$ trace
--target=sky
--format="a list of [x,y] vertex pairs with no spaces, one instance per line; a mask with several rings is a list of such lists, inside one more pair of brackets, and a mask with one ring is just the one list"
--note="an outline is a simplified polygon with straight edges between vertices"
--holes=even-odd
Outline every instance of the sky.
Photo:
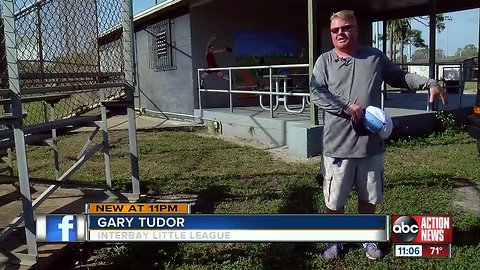
[[[458,47],[461,48],[468,44],[474,44],[478,49],[479,35],[479,9],[473,9],[458,12],[446,13],[444,15],[452,16],[452,21],[445,21],[446,27],[441,33],[437,33],[437,42],[436,46],[446,52],[448,51],[448,55],[454,55]],[[428,35],[428,28],[417,22],[411,24],[413,28],[421,30],[423,39],[428,43],[429,38]]]
[[[436,49],[442,49],[447,56],[453,56],[457,50],[457,48],[463,48],[465,45],[472,44],[479,48],[479,9],[474,9],[448,13],[444,13],[445,16],[450,16],[452,20],[445,21],[445,28],[440,34],[437,30],[436,37]],[[414,29],[422,30],[422,37],[428,47],[429,44],[429,28],[416,20],[411,20],[413,30]],[[379,28],[380,35],[382,31],[382,24],[380,21]],[[428,19],[423,19],[422,22],[428,25]],[[373,30],[373,34],[375,37],[375,24]],[[412,47],[411,52],[415,51],[415,47]],[[409,51],[406,51],[405,54],[408,55]]]
[[133,10],[134,14],[136,14],[151,7],[155,5],[156,1],[157,2],[159,3],[165,1],[163,0],[133,0]]
[[[446,21],[446,29],[440,33],[437,32],[437,42],[436,46],[444,51],[448,55],[454,55],[458,47],[461,48],[468,44],[473,44],[478,48],[479,36],[479,8],[470,10],[448,13],[444,14],[452,17],[452,21]],[[160,3],[165,0],[133,0],[133,4],[134,14],[138,13],[155,5],[156,2]],[[412,28],[421,30],[423,39],[425,40],[427,45],[429,40],[428,33],[428,28],[421,24],[413,20],[412,21]],[[412,52],[415,50],[413,47]]]

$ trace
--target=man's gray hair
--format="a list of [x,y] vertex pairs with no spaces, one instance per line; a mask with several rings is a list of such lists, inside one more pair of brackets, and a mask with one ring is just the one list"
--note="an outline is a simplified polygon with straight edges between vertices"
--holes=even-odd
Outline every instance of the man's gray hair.
[[330,20],[331,21],[336,18],[339,18],[345,20],[351,20],[356,26],[357,24],[357,20],[355,16],[353,11],[349,10],[342,10],[337,12],[336,12],[331,15]]

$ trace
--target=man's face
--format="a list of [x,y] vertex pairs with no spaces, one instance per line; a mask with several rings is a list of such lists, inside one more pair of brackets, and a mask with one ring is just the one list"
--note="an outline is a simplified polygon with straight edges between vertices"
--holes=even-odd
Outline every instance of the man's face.
[[350,48],[356,46],[358,42],[358,31],[357,26],[354,22],[350,20],[346,20],[339,18],[335,18],[331,21],[330,30],[331,36],[334,47],[340,49]]

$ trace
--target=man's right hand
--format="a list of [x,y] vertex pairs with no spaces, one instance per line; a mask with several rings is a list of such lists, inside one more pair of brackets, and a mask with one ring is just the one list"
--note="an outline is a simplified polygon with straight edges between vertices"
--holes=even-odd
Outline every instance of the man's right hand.
[[358,122],[358,121],[362,120],[363,116],[363,108],[361,105],[357,104],[350,104],[345,110],[347,114],[351,116],[354,120]]

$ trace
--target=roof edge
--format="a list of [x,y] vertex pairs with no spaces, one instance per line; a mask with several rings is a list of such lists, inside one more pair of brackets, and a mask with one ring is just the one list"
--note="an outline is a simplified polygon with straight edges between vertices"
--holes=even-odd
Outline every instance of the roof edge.
[[183,1],[184,0],[167,0],[163,2],[152,7],[141,12],[136,14],[133,18],[134,22],[141,19],[149,16],[163,9],[165,9],[169,7],[179,3]]

